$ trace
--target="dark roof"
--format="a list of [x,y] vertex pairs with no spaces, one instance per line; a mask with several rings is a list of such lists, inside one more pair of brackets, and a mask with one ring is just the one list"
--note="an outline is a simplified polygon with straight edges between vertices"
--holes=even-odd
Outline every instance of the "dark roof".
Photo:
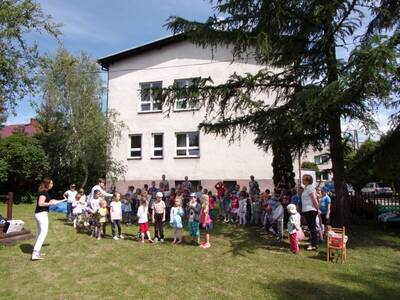
[[142,53],[148,51],[160,48],[167,45],[184,40],[187,38],[184,34],[179,34],[163,38],[141,45],[112,54],[111,55],[99,58],[97,61],[102,67],[108,70],[109,65],[116,61],[126,58],[134,56]]

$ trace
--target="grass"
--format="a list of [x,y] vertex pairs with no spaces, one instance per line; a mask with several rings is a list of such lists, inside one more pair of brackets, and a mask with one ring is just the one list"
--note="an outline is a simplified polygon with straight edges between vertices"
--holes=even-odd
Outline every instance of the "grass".
[[[325,263],[325,251],[322,246],[319,253],[302,251],[298,257],[288,253],[288,241],[282,244],[275,242],[270,236],[260,236],[258,229],[251,227],[243,229],[228,225],[217,224],[211,237],[212,247],[206,250],[187,244],[178,246],[170,245],[171,230],[167,227],[167,243],[154,245],[148,244],[142,245],[131,239],[138,226],[123,227],[123,233],[127,239],[118,241],[107,239],[97,241],[84,234],[77,234],[71,226],[64,225],[64,215],[51,212],[49,233],[42,251],[47,254],[45,261],[31,262],[30,257],[34,240],[22,241],[11,247],[0,246],[0,299],[132,299],[136,297],[140,299],[312,299],[393,299],[399,297],[400,285],[398,278],[400,271],[400,244],[399,229],[394,228],[385,232],[372,223],[355,224],[350,231],[348,258],[347,264]],[[34,205],[14,205],[14,217],[25,221],[26,227],[35,232],[33,215]],[[0,212],[4,212],[6,208],[4,204],[0,204]]]

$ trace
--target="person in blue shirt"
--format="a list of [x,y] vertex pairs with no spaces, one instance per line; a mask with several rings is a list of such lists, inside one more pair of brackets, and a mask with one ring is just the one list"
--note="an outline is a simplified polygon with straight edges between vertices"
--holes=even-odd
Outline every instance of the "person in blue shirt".
[[327,189],[323,188],[321,191],[322,196],[319,203],[319,208],[321,215],[322,222],[325,227],[329,222],[330,218],[331,206],[331,200],[328,194],[326,193],[328,192]]

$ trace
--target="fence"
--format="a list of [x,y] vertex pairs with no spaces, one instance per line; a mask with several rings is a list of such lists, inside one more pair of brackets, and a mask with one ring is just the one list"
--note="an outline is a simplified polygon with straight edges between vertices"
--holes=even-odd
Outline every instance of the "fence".
[[383,206],[396,206],[400,205],[400,198],[399,194],[387,195],[380,195],[359,193],[351,196],[349,196],[350,200],[351,213],[354,215],[367,217],[368,218],[377,218],[377,211],[378,207]]

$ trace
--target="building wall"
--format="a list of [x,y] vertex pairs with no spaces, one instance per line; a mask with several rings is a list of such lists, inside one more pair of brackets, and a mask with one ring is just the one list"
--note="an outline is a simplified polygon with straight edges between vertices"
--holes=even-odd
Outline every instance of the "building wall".
[[[231,74],[255,73],[262,68],[253,61],[231,62],[231,56],[229,49],[219,49],[213,53],[209,50],[197,47],[186,41],[184,41],[119,61],[109,67],[109,87],[108,108],[115,110],[119,113],[119,119],[123,121],[127,127],[122,133],[122,139],[112,150],[114,157],[127,164],[127,172],[125,178],[121,178],[117,185],[124,188],[131,184],[137,183],[141,187],[143,182],[160,179],[161,174],[165,174],[170,181],[181,180],[187,175],[192,180],[203,180],[209,186],[218,180],[236,180],[247,183],[251,174],[261,183],[262,188],[271,186],[272,170],[272,155],[261,150],[254,146],[252,135],[246,135],[239,141],[229,145],[228,139],[200,133],[200,158],[175,158],[175,132],[192,131],[197,131],[197,127],[204,117],[204,110],[166,113],[139,113],[139,104],[140,100],[139,83],[144,82],[163,81],[163,87],[171,85],[175,79],[211,76],[215,84],[225,82]],[[129,134],[142,134],[142,159],[138,160],[128,159],[129,142]],[[152,133],[164,133],[164,159],[151,159],[152,145]],[[258,97],[264,101],[272,101],[273,96],[259,95]]]

